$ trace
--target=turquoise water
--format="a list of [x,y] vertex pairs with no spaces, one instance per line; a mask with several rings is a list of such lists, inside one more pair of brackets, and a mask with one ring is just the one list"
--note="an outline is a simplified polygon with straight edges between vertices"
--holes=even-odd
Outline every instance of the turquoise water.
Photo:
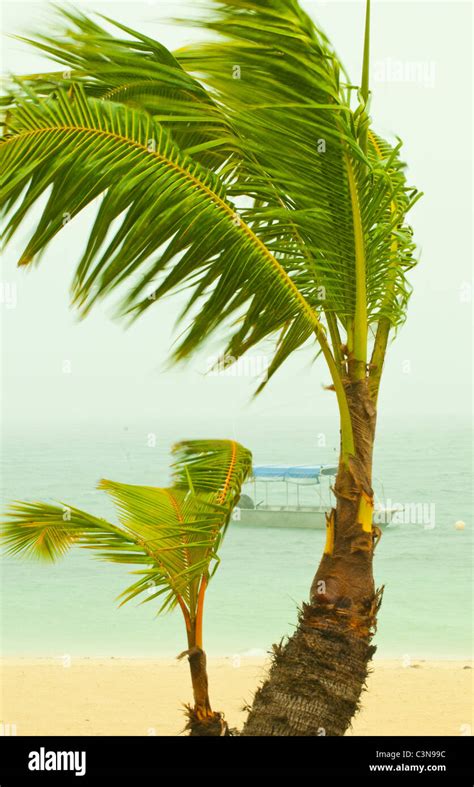
[[[376,639],[379,656],[396,658],[467,657],[471,651],[472,581],[472,523],[470,458],[471,434],[463,424],[418,422],[411,424],[384,423],[380,425],[375,463],[375,490],[396,503],[434,505],[435,528],[426,528],[422,522],[402,524],[386,532],[377,548],[375,569],[377,584],[386,586]],[[162,485],[167,480],[168,446],[181,437],[235,436],[253,450],[255,463],[333,463],[337,455],[337,425],[325,423],[326,446],[321,446],[321,426],[295,416],[284,419],[243,420],[239,423],[172,423],[164,418],[155,424],[156,447],[149,447],[149,425],[89,426],[49,434],[46,429],[5,435],[2,470],[3,499],[55,499],[76,505],[103,516],[111,517],[111,508],[105,494],[93,490],[100,476],[133,483]],[[4,655],[70,656],[167,656],[179,653],[185,645],[182,620],[178,612],[156,619],[152,602],[141,607],[133,602],[119,610],[114,599],[129,582],[125,567],[100,562],[77,549],[55,566],[10,559],[3,561],[1,616]],[[294,628],[297,605],[305,599],[323,547],[323,531],[248,529],[230,526],[221,554],[222,562],[208,592],[205,622],[205,646],[210,655],[260,654]],[[464,520],[467,528],[461,532],[454,529],[455,520]]]

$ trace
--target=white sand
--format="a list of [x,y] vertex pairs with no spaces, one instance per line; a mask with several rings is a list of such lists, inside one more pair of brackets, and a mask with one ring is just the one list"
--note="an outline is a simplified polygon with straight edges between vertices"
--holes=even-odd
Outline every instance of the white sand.
[[[71,665],[64,667],[61,660],[21,658],[1,661],[0,722],[16,726],[17,735],[177,735],[183,728],[182,705],[192,699],[187,661],[124,659],[73,659]],[[363,694],[362,709],[355,719],[351,735],[453,735],[468,734],[472,723],[472,670],[463,668],[470,663],[463,661],[418,661],[408,668],[396,661],[375,661],[369,680],[369,690]],[[241,726],[245,717],[242,707],[251,701],[253,693],[266,671],[263,659],[242,658],[240,667],[233,666],[232,659],[209,659],[210,702],[215,710],[223,711],[231,726]]]

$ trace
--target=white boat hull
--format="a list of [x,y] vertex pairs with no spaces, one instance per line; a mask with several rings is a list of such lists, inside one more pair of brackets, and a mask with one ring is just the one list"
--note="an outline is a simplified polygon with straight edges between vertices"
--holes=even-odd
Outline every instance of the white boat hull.
[[[235,509],[232,524],[237,526],[253,528],[308,529],[325,530],[326,526],[326,513],[330,510],[323,507],[295,509],[262,507],[255,509]],[[373,524],[382,528],[390,523],[392,516],[392,510],[382,509],[374,511]]]

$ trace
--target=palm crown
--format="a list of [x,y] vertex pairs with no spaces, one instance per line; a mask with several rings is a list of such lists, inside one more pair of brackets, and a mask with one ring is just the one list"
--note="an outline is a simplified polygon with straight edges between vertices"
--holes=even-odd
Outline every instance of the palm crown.
[[68,26],[63,36],[42,37],[32,43],[69,70],[17,78],[6,103],[5,134],[1,148],[3,201],[9,214],[6,236],[10,238],[36,201],[48,194],[41,216],[19,262],[28,266],[66,222],[93,201],[97,206],[96,218],[74,276],[73,299],[84,314],[95,302],[126,282],[121,309],[136,317],[169,292],[187,285],[190,293],[183,315],[191,321],[174,354],[178,359],[188,355],[222,324],[229,334],[225,353],[236,359],[263,339],[277,338],[269,376],[301,345],[315,338],[328,364],[341,411],[345,454],[354,451],[344,380],[371,377],[371,391],[376,398],[389,331],[402,323],[410,290],[405,274],[414,265],[412,233],[404,217],[419,194],[406,185],[398,144],[394,148],[372,131],[367,112],[367,49],[361,91],[354,89],[325,36],[293,0],[230,0],[216,4],[215,14],[201,23],[220,38],[170,53],[162,44],[113,21],[117,36],[79,13],[62,12]]
[[[125,484],[103,479],[98,485],[112,497],[116,506],[120,524],[116,525],[69,505],[55,505],[37,502],[11,504],[1,535],[7,554],[53,560],[63,556],[69,548],[76,546],[97,551],[99,559],[137,566],[138,579],[121,594],[122,604],[144,593],[144,603],[158,598],[162,600],[159,612],[180,605],[189,634],[201,614],[206,587],[219,562],[218,550],[243,483],[251,470],[251,453],[237,442],[226,440],[195,440],[179,443],[174,448],[175,460],[172,486],[163,488]],[[202,629],[198,634],[202,640]]]

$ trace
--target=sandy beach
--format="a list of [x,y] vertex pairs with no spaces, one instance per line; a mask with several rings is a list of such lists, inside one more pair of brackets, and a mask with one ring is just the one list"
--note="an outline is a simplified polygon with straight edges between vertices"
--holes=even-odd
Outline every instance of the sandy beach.
[[[77,659],[20,658],[1,660],[0,720],[3,734],[38,735],[179,735],[183,727],[182,704],[192,699],[187,663],[173,660],[107,659]],[[407,667],[399,661],[375,661],[360,711],[348,735],[442,735],[453,736],[470,734],[472,726],[472,670],[469,661],[414,661]],[[229,724],[239,727],[246,717],[242,707],[251,701],[252,695],[265,673],[264,659],[242,658],[238,666],[235,658],[209,659],[210,694],[213,708],[224,711]]]

